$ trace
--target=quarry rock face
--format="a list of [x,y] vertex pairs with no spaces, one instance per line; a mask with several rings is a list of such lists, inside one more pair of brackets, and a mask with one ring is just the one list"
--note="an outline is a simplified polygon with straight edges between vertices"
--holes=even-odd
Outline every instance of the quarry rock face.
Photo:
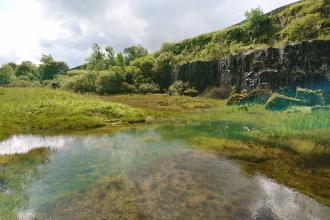
[[227,57],[219,61],[199,61],[176,66],[172,74],[172,81],[181,80],[189,83],[194,86],[200,91],[202,91],[209,86],[219,86],[217,87],[229,86],[234,88],[238,91],[249,91],[254,89],[265,88],[275,90],[298,87],[311,88],[324,88],[330,86],[330,40],[314,40],[295,44],[287,45],[281,48],[269,48],[261,50],[255,50]]

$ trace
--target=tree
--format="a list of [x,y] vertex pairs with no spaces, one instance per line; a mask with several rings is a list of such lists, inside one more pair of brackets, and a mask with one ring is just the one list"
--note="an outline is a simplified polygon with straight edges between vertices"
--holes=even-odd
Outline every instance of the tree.
[[162,90],[163,89],[168,88],[171,82],[171,74],[175,61],[173,54],[170,52],[166,52],[161,54],[156,58],[155,63],[154,69],[155,73],[155,77],[154,78],[155,82],[159,84]]
[[16,76],[22,78],[20,79],[31,80],[37,80],[37,75],[36,77],[37,71],[37,67],[30,61],[24,61],[20,63],[22,64],[16,66],[15,70],[15,74]]
[[96,88],[98,93],[101,94],[114,94],[118,93],[123,92],[123,88],[122,83],[126,82],[125,81],[125,79],[124,74],[111,71],[107,72],[103,72],[98,75],[96,82]]
[[115,65],[121,67],[125,67],[125,58],[123,54],[121,53],[117,53],[115,60]]
[[247,21],[246,27],[247,31],[252,39],[259,39],[263,40],[263,36],[261,35],[266,35],[270,32],[271,28],[271,20],[259,7],[255,9],[251,9],[250,11],[246,11],[245,14]]
[[51,55],[47,55],[43,54],[41,59],[41,63],[39,67],[39,77],[43,80],[47,80],[52,79],[57,75],[64,74],[68,71],[69,67],[68,66],[65,62],[61,61],[55,61]]
[[115,51],[112,46],[106,46],[105,49],[106,53],[105,64],[105,68],[107,69],[115,65],[116,65],[115,55]]
[[144,78],[147,79],[152,79],[154,76],[154,72],[153,68],[155,64],[155,60],[152,55],[148,55],[134,60],[130,63],[132,67],[133,66],[136,67],[141,70],[141,72]]
[[7,64],[3,65],[0,69],[0,84],[8,84],[12,82],[15,76],[15,73],[13,68],[10,64]]
[[92,48],[92,52],[90,55],[86,60],[87,64],[87,68],[91,70],[104,70],[105,68],[105,60],[106,56],[105,53],[102,52],[101,48],[98,44],[94,44]]
[[129,64],[129,62],[137,58],[142,57],[147,55],[148,53],[147,49],[146,49],[140,45],[135,45],[124,49],[123,53],[124,53],[126,61],[126,64]]

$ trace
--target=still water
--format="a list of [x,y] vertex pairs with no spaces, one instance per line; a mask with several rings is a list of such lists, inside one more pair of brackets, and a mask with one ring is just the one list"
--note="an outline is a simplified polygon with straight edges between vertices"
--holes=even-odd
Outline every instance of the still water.
[[14,136],[0,143],[0,155],[24,154],[35,148],[47,148],[49,152],[41,162],[34,163],[32,159],[19,165],[19,161],[1,168],[0,188],[0,219],[133,219],[302,219],[329,219],[330,213],[330,208],[323,205],[308,197],[282,185],[260,174],[249,176],[245,175],[237,162],[214,154],[193,150],[189,144],[183,139],[166,139],[156,128],[147,130],[129,130],[106,135],[76,136],[50,136],[20,135]]

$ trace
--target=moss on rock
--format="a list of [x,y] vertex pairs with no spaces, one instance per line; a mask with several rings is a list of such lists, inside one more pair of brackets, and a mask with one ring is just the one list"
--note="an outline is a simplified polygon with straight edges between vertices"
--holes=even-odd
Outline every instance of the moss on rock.
[[296,92],[296,99],[300,99],[304,104],[309,106],[320,105],[325,105],[325,94],[323,90],[313,90],[301,88],[298,88]]
[[284,110],[291,106],[301,106],[305,104],[300,100],[299,99],[286,96],[278,94],[279,93],[274,93],[268,100],[265,105],[265,108],[268,110]]

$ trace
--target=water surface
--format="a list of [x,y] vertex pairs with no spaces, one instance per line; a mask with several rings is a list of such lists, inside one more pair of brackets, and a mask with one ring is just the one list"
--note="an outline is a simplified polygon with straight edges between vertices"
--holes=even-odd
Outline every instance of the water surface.
[[249,176],[245,175],[237,162],[214,154],[193,150],[189,144],[183,139],[165,139],[158,130],[150,129],[142,131],[133,130],[112,134],[80,137],[60,136],[45,136],[22,135],[14,136],[0,143],[0,155],[5,155],[19,153],[26,153],[34,148],[44,147],[51,149],[44,161],[36,164],[28,162],[23,164],[25,168],[14,166],[9,166],[1,168],[7,175],[0,177],[0,201],[0,210],[6,217],[22,219],[32,219],[36,218],[45,219],[327,219],[330,215],[330,208],[294,190],[278,184],[274,181],[260,174]]

